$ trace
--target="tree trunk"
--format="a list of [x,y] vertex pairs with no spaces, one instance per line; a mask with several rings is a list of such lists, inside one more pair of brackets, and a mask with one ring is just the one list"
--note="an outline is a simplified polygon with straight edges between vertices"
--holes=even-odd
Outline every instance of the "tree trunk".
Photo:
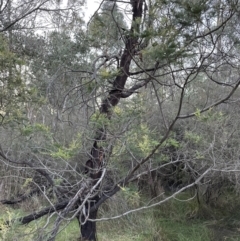
[[[144,0],[135,0],[130,2],[132,6],[132,24],[129,33],[125,37],[125,47],[120,59],[119,73],[114,80],[112,85],[112,89],[108,92],[108,96],[103,100],[99,110],[100,110],[100,114],[106,117],[110,120],[111,118],[111,109],[118,104],[121,98],[125,98],[124,91],[125,85],[128,78],[129,71],[131,62],[133,58],[137,51],[139,37],[133,33],[140,31],[140,21],[142,17],[143,9],[143,4]],[[85,173],[88,173],[91,178],[96,182],[101,175],[101,170],[105,163],[105,154],[103,149],[97,144],[102,141],[106,141],[107,127],[106,125],[105,128],[99,128],[96,132],[94,143],[91,152],[91,159],[86,162],[86,168]],[[79,217],[79,222],[81,226],[81,231],[82,240],[95,241],[96,239],[96,222],[92,222],[87,220],[83,225],[81,225],[82,217]],[[89,214],[89,219],[96,219],[98,209],[96,209]],[[97,196],[91,200],[91,208],[101,197]]]
[[[79,224],[81,231],[81,240],[95,241],[97,240],[96,223],[88,220],[83,224],[81,223],[84,222],[83,217],[82,218],[79,214],[78,218]],[[98,209],[97,209],[92,212],[90,212],[88,219],[93,219],[93,220],[97,218],[97,215]],[[90,208],[92,208],[96,202],[100,199],[97,195],[94,199],[94,201],[90,206]]]

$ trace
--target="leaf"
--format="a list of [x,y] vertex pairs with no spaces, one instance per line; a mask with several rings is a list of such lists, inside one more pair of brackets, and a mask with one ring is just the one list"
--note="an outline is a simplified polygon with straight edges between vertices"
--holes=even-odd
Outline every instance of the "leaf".
[[200,118],[201,114],[200,109],[197,108],[194,114],[197,118]]
[[24,183],[23,186],[25,189],[29,184],[30,183],[34,180],[31,178],[26,178]]

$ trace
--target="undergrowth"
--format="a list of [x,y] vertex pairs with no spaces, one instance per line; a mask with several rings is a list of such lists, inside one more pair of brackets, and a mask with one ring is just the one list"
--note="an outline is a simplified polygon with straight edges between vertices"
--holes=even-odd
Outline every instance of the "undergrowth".
[[[200,204],[196,198],[190,199],[190,193],[182,193],[173,199],[155,208],[131,214],[123,218],[97,223],[98,235],[99,241],[186,241],[239,241],[240,234],[238,228],[240,224],[240,215],[238,202],[239,198],[234,193],[229,193],[227,198],[223,196],[214,204],[206,205],[201,199]],[[1,206],[0,213],[0,240],[7,241],[38,241],[36,240],[46,241],[53,224],[56,216],[54,216],[48,219],[45,217],[26,225],[20,225],[16,222],[12,227],[7,227],[4,222],[27,214],[25,209],[13,209],[5,206]],[[123,212],[131,208],[124,200],[121,196],[117,196],[115,199],[104,205],[99,211],[99,217],[109,217]],[[55,241],[77,241],[81,233],[76,219],[68,223],[64,222]],[[48,228],[43,230],[44,225],[48,224]]]

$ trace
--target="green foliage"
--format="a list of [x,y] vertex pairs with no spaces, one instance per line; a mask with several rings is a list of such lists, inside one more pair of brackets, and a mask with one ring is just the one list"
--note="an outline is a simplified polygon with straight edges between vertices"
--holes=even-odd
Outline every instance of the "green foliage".
[[77,154],[81,148],[82,142],[82,137],[81,133],[75,133],[71,136],[70,140],[66,143],[66,142],[60,140],[58,141],[54,135],[53,131],[46,125],[38,123],[30,124],[20,128],[20,132],[22,140],[24,140],[25,144],[34,152],[45,156],[45,158],[69,160]]
[[188,141],[193,142],[191,143],[197,144],[201,141],[202,137],[198,134],[195,133],[191,131],[186,131],[184,135],[184,138]]
[[143,156],[145,156],[149,155],[152,150],[158,143],[158,142],[155,138],[155,132],[151,130],[150,129],[146,124],[139,124],[141,125],[137,127],[137,130],[134,129],[128,133],[128,144],[134,152],[134,154],[138,155],[137,154],[137,152]]
[[176,139],[175,139],[171,137],[167,139],[163,144],[164,147],[170,147],[179,148],[180,146],[179,140],[178,142]]
[[117,76],[119,75],[120,71],[121,70],[109,70],[105,68],[101,68],[100,72],[99,75],[100,73],[100,78],[103,80],[111,80]]
[[26,63],[16,54],[11,51],[9,45],[7,38],[0,34],[0,73],[1,71],[0,80],[0,97],[1,107],[0,114],[2,118],[1,125],[3,125],[23,122],[23,121],[27,119],[25,108],[28,103],[33,103],[41,104],[45,102],[45,98],[39,95],[37,88],[30,83],[28,76],[25,75],[27,67]]
[[113,109],[113,113],[117,115],[118,116],[122,116],[123,112],[123,111],[119,106],[115,106]]
[[[154,59],[163,61],[164,60],[173,62],[177,61],[178,57],[184,57],[184,53],[185,51],[184,49],[180,47],[178,43],[174,41],[170,41],[165,44],[159,44],[155,42],[152,47],[149,47],[149,48],[142,51],[144,56],[144,58],[149,58],[149,57]],[[187,58],[187,55],[186,56]]]
[[[1,214],[0,223],[0,228],[1,230],[0,235],[0,239],[4,241],[22,240],[29,241],[42,239],[40,240],[46,240],[48,234],[47,232],[51,230],[52,226],[52,221],[56,218],[54,217],[50,219],[50,225],[48,226],[45,235],[41,228],[48,222],[46,217],[37,220],[32,222],[26,226],[24,225],[20,225],[17,223],[12,223],[10,227],[4,224],[6,221],[10,221],[17,218],[27,214],[18,209],[14,209],[2,208],[0,214]],[[62,227],[65,228],[59,230],[62,231],[57,235],[56,240],[57,241],[73,240],[80,236],[79,226],[76,219],[70,223],[63,223]]]
[[220,111],[214,111],[211,107],[208,111],[201,113],[201,111],[198,107],[195,113],[196,118],[200,121],[204,122],[219,121],[223,121],[225,118],[224,114]]
[[197,118],[200,118],[201,117],[201,113],[199,108],[197,108],[195,113],[194,113]]
[[0,233],[0,237],[2,240],[6,240],[9,232],[9,228],[7,224],[5,223],[12,220],[10,219],[14,218],[13,217],[12,213],[7,209],[5,208],[2,209],[5,210],[4,216],[5,217],[1,216],[0,223],[0,228],[1,232]]
[[57,179],[54,179],[54,185],[60,185],[62,183],[63,179],[59,178],[55,178]]
[[44,134],[49,135],[50,133],[49,127],[43,124],[36,123],[36,124],[29,125],[25,126],[20,129],[22,135],[24,136],[28,136],[34,134],[40,133]]
[[198,160],[200,160],[205,158],[204,153],[203,155],[200,151],[196,150],[195,153],[195,158]]
[[[201,1],[182,1],[177,0],[171,1],[163,1],[159,0],[154,2],[151,7],[149,11],[149,23],[154,23],[154,29],[152,24],[145,29],[142,34],[142,37],[150,40],[151,45],[149,45],[142,51],[145,59],[155,59],[161,62],[168,62],[182,65],[184,58],[186,61],[193,57],[192,48],[189,48],[189,43],[194,44],[192,41],[195,37],[196,32],[193,29],[195,25],[202,21],[202,18],[211,13],[208,12],[210,5],[207,0]],[[166,11],[168,14],[166,15]]]
[[26,178],[24,183],[23,184],[23,188],[26,188],[30,183],[31,185],[31,183],[33,180],[33,178]]
[[71,149],[70,151],[69,148],[61,147],[63,148],[58,148],[58,150],[54,152],[51,152],[50,155],[54,158],[58,158],[66,160],[68,160],[74,155]]
[[[5,76],[9,75],[8,74],[7,71],[11,68],[17,66],[19,66],[23,64],[23,61],[14,53],[10,51],[7,39],[3,34],[0,34],[0,69],[1,73],[5,73],[6,74]],[[16,83],[20,82],[20,79],[16,78],[18,79],[12,80],[16,82]],[[5,80],[4,79],[2,75],[1,77],[1,81]],[[13,70],[16,71],[16,70],[17,69]],[[17,77],[19,77],[18,75]]]
[[[0,231],[1,229],[0,235],[0,239],[4,241],[10,241],[17,240],[21,240],[21,239],[29,241],[33,238],[32,233],[33,230],[32,227],[26,226],[28,227],[19,226],[19,224],[17,222],[13,223],[11,223],[11,226],[6,225],[6,222],[10,222],[15,219],[19,218],[20,217],[24,214],[22,211],[23,210],[15,210],[10,208],[6,208],[2,207],[1,210],[0,215],[1,213],[0,224]],[[26,239],[24,238],[27,237]]]
[[81,58],[81,55],[76,55],[80,53],[84,54],[85,51],[81,46],[82,43],[78,43],[74,38],[73,39],[70,33],[66,31],[54,31],[49,34],[48,39],[47,47],[48,49],[48,53],[47,57],[42,64],[44,65],[45,70],[48,70],[48,74],[54,74],[61,65],[71,67],[79,67],[77,63],[77,59]]
[[109,120],[107,116],[105,115],[100,114],[99,112],[95,112],[91,117],[90,122],[98,128],[106,125],[109,123]]
[[[104,51],[104,55],[107,51],[108,55],[111,52],[115,52],[115,51],[114,47],[119,48],[122,44],[121,37],[122,39],[122,37],[119,30],[126,29],[127,29],[126,23],[124,21],[124,17],[120,10],[119,9],[116,3],[108,2],[104,2],[100,13],[95,14],[94,17],[89,26],[89,41],[92,46],[96,48],[98,48],[98,52],[100,50]],[[116,22],[118,25],[118,27],[116,27]],[[125,34],[127,33],[122,33]]]
[[[80,148],[82,143],[81,140],[81,135],[79,134],[75,137],[77,138],[72,139],[68,146],[61,145],[57,143],[56,142],[53,146],[53,150],[51,150],[49,154],[50,154],[51,157],[55,158],[59,159],[58,158],[66,160],[68,160],[76,155]],[[49,153],[44,153],[47,154]]]
[[138,191],[134,186],[130,187],[122,187],[120,186],[122,192],[125,199],[128,203],[130,206],[134,207],[138,207],[140,203],[140,196]]
[[178,8],[174,11],[176,19],[178,19],[178,22],[184,26],[190,26],[190,23],[193,21],[200,21],[201,19],[201,15],[208,9],[207,0],[201,1],[202,2],[196,1],[191,1],[191,3],[188,1],[177,1],[179,0],[175,1],[175,2]]

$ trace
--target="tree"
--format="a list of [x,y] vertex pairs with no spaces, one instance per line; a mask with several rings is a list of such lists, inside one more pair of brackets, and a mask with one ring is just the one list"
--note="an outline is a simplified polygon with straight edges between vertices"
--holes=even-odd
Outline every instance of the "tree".
[[[42,41],[48,45],[42,47],[43,54],[29,58],[28,68],[33,77],[31,82],[36,87],[42,86],[38,93],[47,93],[41,107],[44,113],[43,119],[35,109],[36,120],[33,124],[24,122],[15,133],[21,133],[19,139],[24,145],[14,143],[13,138],[9,140],[11,153],[7,152],[8,146],[2,147],[1,158],[3,163],[11,163],[14,168],[27,166],[32,172],[24,174],[25,180],[30,180],[34,187],[27,193],[14,200],[1,200],[6,204],[22,202],[35,193],[41,193],[51,205],[39,211],[19,219],[23,225],[55,211],[59,215],[46,239],[55,240],[61,221],[72,212],[70,220],[77,217],[81,230],[81,235],[84,240],[96,240],[96,225],[98,209],[106,200],[136,181],[147,175],[151,178],[159,176],[158,171],[168,167],[167,172],[185,173],[188,181],[184,181],[178,176],[167,180],[164,187],[171,190],[171,194],[163,200],[158,199],[150,205],[138,208],[108,219],[118,218],[130,213],[159,205],[180,193],[197,185],[204,179],[211,179],[216,171],[225,171],[233,164],[224,159],[217,163],[208,148],[212,138],[219,136],[220,141],[212,143],[211,151],[221,157],[218,152],[221,148],[221,139],[226,138],[217,132],[216,121],[228,133],[226,111],[222,104],[230,104],[239,93],[239,66],[238,62],[239,50],[238,43],[235,38],[229,37],[229,32],[237,35],[238,1],[195,1],[190,3],[186,1],[150,1],[137,0],[124,3],[116,1],[105,1],[101,9],[96,12],[89,24],[89,32],[73,28],[76,34],[66,30],[66,24],[59,24],[61,31],[53,31]],[[129,22],[124,23],[121,9],[125,9]],[[239,148],[232,153],[231,158],[236,158]],[[157,193],[153,184],[152,196]],[[196,132],[192,130],[192,126],[197,126]],[[79,165],[83,166],[83,171],[79,170]],[[22,149],[21,155],[21,159],[17,157]],[[33,81],[36,77],[40,83]],[[79,42],[80,34],[84,35]],[[117,167],[115,173],[112,166]],[[200,128],[205,131],[202,135]],[[234,142],[228,145],[235,146]],[[226,156],[231,154],[226,151]]]

